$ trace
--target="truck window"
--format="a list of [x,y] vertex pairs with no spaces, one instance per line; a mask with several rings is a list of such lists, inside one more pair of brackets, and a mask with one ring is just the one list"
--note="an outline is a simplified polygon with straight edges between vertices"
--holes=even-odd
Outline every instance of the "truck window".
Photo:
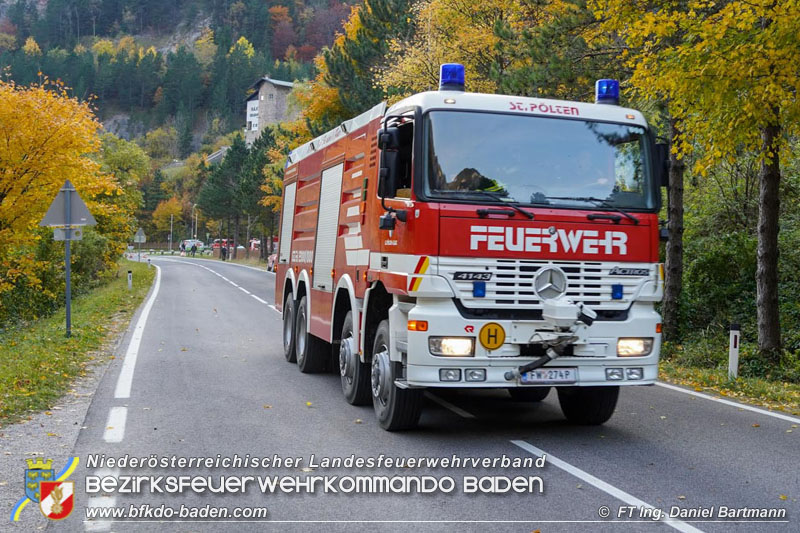
[[577,208],[602,208],[602,204],[624,209],[653,209],[657,204],[657,185],[653,183],[652,172],[647,163],[648,139],[644,128],[637,125],[518,115],[462,112],[458,111],[436,111],[428,114],[426,120],[426,169],[425,192],[428,197],[467,200],[485,198],[490,193],[505,200],[525,204]]

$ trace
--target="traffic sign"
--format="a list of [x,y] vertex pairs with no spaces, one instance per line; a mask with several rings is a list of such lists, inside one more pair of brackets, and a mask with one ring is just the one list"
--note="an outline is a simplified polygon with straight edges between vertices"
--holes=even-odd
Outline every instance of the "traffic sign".
[[60,227],[77,226],[96,225],[96,221],[70,181],[66,180],[64,185],[60,190],[58,194],[51,204],[45,216],[40,223],[39,226]]
[[65,267],[66,337],[71,337],[71,258],[70,241],[83,239],[81,226],[96,225],[96,221],[70,181],[66,179],[64,184],[50,206],[39,226],[54,227],[54,240],[65,240]]
[[69,231],[70,235],[69,239],[66,238],[67,230],[62,228],[53,228],[55,241],[64,241],[69,240],[73,241],[82,240],[83,233],[82,229],[78,228],[74,228]]
[[134,237],[134,241],[132,242],[139,243],[145,243],[146,241],[146,237],[144,232],[142,228],[139,228],[136,233]]

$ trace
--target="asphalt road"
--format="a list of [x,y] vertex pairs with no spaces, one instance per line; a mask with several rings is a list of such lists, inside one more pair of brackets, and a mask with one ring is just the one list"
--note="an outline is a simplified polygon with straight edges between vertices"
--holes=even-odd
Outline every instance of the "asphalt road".
[[[388,434],[377,425],[371,407],[352,407],[343,400],[338,375],[304,375],[282,357],[280,316],[272,305],[274,274],[225,263],[203,260],[153,259],[160,268],[160,283],[143,330],[127,333],[139,347],[133,365],[128,338],[98,387],[74,451],[82,463],[71,479],[76,481],[76,511],[63,522],[48,525],[54,530],[95,531],[232,531],[251,530],[290,531],[466,531],[799,531],[800,518],[799,420],[739,408],[661,386],[623,388],[615,416],[601,428],[570,426],[562,417],[554,392],[541,404],[514,403],[503,391],[457,391],[432,395],[416,431]],[[450,493],[402,494],[263,494],[255,484],[243,494],[151,494],[146,490],[126,494],[109,491],[85,494],[84,479],[97,474],[233,476],[237,475],[322,476],[376,475],[453,477],[457,488]],[[181,522],[85,521],[84,507],[171,506],[239,507],[266,506],[269,522]],[[544,468],[386,468],[358,469],[313,467],[307,462],[313,453],[317,457],[433,457],[528,458],[548,454]],[[304,458],[300,466],[263,469],[181,468],[88,468],[89,454],[117,457],[181,456],[186,457],[246,456]],[[641,504],[661,509],[730,508],[786,508],[786,519],[776,522],[655,521],[639,517]],[[540,476],[543,493],[466,494],[461,490],[463,476]],[[634,517],[616,519],[620,508],[632,504]],[[605,505],[612,516],[601,517]]]

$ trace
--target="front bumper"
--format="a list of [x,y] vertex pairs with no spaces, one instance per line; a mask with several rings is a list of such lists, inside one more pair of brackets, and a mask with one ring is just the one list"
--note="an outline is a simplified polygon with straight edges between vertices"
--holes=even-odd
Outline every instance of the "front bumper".
[[[520,349],[529,343],[537,330],[547,326],[541,321],[494,320],[479,320],[462,318],[451,299],[419,299],[408,313],[408,320],[428,321],[428,331],[395,330],[396,349],[405,353],[406,371],[405,382],[412,387],[460,387],[491,388],[528,387],[537,385],[522,385],[517,380],[506,381],[505,372],[535,360],[536,356],[520,356]],[[625,321],[595,321],[592,326],[586,327],[573,347],[573,355],[560,357],[548,363],[544,368],[577,367],[577,381],[563,386],[646,385],[654,383],[657,377],[661,339],[655,328],[661,319],[650,302],[633,304]],[[473,357],[452,357],[434,356],[429,351],[428,336],[470,336],[475,338],[475,353]],[[640,357],[618,357],[616,353],[617,340],[622,337],[653,337],[653,348],[649,355]],[[505,332],[505,342],[495,350],[489,351],[482,346],[478,338],[481,328],[488,322],[499,324]],[[470,368],[480,368],[486,370],[486,381],[467,382],[463,371]],[[440,381],[440,369],[462,369],[460,381]],[[624,379],[610,382],[606,376],[606,368],[622,368]],[[627,379],[626,368],[642,368],[642,379]],[[404,329],[407,324],[397,321]]]

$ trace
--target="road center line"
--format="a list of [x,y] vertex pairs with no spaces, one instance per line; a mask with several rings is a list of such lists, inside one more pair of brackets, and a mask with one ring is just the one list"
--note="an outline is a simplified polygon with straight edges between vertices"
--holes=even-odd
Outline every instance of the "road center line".
[[679,392],[713,401],[745,410],[765,415],[795,423],[800,423],[800,418],[795,417],[774,412],[745,404],[719,398],[709,395],[690,390],[670,384],[660,382],[656,382],[655,385]]
[[268,302],[255,295],[251,293],[251,296],[262,304],[269,305]]
[[121,407],[117,406],[110,409],[103,437],[104,441],[108,443],[120,443],[124,438],[125,429],[127,414],[127,407]]
[[238,286],[239,289],[245,293],[249,295],[252,294],[249,291],[240,286]]
[[[268,307],[272,309],[274,311],[282,315],[281,311],[280,311],[272,304],[268,304]],[[265,301],[264,303],[266,303]]]
[[125,355],[121,371],[116,384],[115,393],[115,398],[129,398],[131,390],[132,382],[139,349],[142,338],[148,317],[159,291],[160,285],[161,271],[159,266],[155,265],[156,271],[156,277],[154,286],[151,294],[144,306],[135,327]]
[[[606,493],[632,506],[654,509],[653,506],[602,480],[522,440],[510,440],[511,443],[536,456],[541,457],[546,455],[546,461],[551,464],[588,483]],[[702,533],[700,530],[684,522],[665,517],[664,522],[668,525],[677,530],[687,533]]]
[[425,392],[424,395],[431,400],[440,405],[462,417],[468,419],[473,419],[476,417],[474,415],[459,407],[429,392]]
[[[110,508],[116,506],[116,497],[110,496],[100,496],[98,497],[91,497],[87,499],[86,506],[90,508]],[[92,532],[110,531],[112,524],[112,520],[84,520],[84,525],[85,531]]]

